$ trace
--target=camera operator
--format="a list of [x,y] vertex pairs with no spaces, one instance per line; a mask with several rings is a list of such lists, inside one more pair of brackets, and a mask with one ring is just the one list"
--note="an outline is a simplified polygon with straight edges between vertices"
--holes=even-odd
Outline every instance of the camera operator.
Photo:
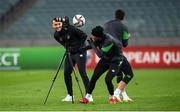
[[[52,22],[52,26],[55,30],[54,35],[55,40],[65,47],[64,48],[70,53],[70,55],[73,63],[73,67],[76,63],[78,68],[78,69],[84,84],[85,89],[85,91],[89,82],[89,80],[86,71],[86,55],[87,55],[86,51],[80,51],[81,47],[83,47],[85,43],[87,36],[84,32],[73,26],[69,24],[69,19],[66,15],[65,17],[59,18],[54,18]],[[65,58],[64,73],[64,78],[67,90],[67,96],[61,101],[72,101],[72,79],[71,74],[73,70],[73,69],[69,61],[68,57]],[[93,101],[92,96],[91,97],[91,101]]]

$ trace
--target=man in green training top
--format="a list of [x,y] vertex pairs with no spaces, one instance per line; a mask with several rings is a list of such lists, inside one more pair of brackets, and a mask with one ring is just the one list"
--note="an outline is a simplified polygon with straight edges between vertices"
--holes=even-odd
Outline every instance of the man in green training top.
[[[124,43],[124,46],[122,47],[127,47],[128,43],[128,40],[130,35],[128,31],[128,29],[122,22],[123,19],[124,21],[125,13],[122,9],[117,9],[115,12],[115,19],[109,21],[105,23],[104,27],[105,33],[107,33],[111,35],[118,40],[123,43]],[[131,74],[129,75],[133,74],[132,71],[130,64],[128,63],[129,64],[129,68],[126,68],[128,69],[124,72],[120,72],[122,71],[120,71],[117,76],[117,81],[119,87],[120,87],[120,91],[118,87],[113,94],[119,99],[120,102],[121,100],[119,96],[121,93],[122,97],[122,100],[125,102],[131,102],[132,100],[127,94],[124,87],[124,89],[122,89],[122,83],[125,87],[125,85],[122,81],[123,77],[125,76],[126,75]],[[123,76],[123,73],[126,74]]]
[[[90,101],[90,97],[95,87],[95,85],[97,81],[102,74],[108,70],[108,71],[106,75],[105,80],[110,96],[109,97],[109,103],[111,104],[115,104],[120,101],[115,97],[114,96],[114,87],[112,81],[113,78],[118,75],[119,71],[126,71],[126,69],[128,69],[130,65],[129,65],[127,60],[123,55],[122,50],[122,46],[125,46],[127,42],[126,41],[128,40],[122,42],[113,37],[109,34],[105,33],[104,32],[103,28],[100,26],[98,26],[94,28],[93,27],[91,35],[92,33],[91,39],[93,44],[91,44],[92,48],[95,49],[96,53],[100,59],[94,70],[93,76],[92,76],[87,88],[87,93],[85,97],[79,100],[80,103],[87,103]],[[126,84],[132,79],[133,75],[133,72],[130,77],[129,75],[124,77],[123,77],[122,81],[126,83]]]

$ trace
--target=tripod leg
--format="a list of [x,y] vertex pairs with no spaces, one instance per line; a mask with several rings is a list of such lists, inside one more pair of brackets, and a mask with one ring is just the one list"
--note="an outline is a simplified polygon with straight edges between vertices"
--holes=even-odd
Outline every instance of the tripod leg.
[[73,86],[72,88],[72,102],[74,105],[74,101],[73,92]]
[[79,83],[79,79],[78,78],[74,67],[73,64],[70,54],[71,53],[66,54],[68,55],[68,58],[73,69],[73,70],[75,77],[77,83],[82,97],[83,99],[83,95],[82,90]]
[[62,66],[62,64],[66,56],[66,52],[65,52],[61,61],[60,62],[59,66],[58,66],[56,74],[52,80],[52,83],[50,87],[47,95],[45,99],[44,104],[46,104],[48,98],[53,86],[56,79],[60,70]]

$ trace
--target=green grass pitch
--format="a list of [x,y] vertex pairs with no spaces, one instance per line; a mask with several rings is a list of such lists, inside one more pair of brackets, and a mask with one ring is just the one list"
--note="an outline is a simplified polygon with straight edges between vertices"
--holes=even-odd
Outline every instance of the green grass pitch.
[[[151,110],[149,111],[158,110],[162,111],[167,110],[180,110],[180,69],[161,69],[157,70],[153,69],[137,69],[139,70],[134,70],[135,76],[133,80],[129,84],[126,89],[128,95],[135,101],[132,103],[121,103],[114,105],[108,104],[108,92],[105,83],[104,78],[105,74],[99,79],[96,85],[95,89],[93,93],[94,103],[86,104],[79,104],[78,100],[81,96],[76,82],[73,75],[73,87],[75,99],[75,103],[73,104],[65,102],[61,102],[61,99],[65,97],[66,93],[63,75],[61,71],[50,94],[47,104],[43,105],[44,100],[47,94],[49,87],[52,82],[51,78],[53,78],[56,71],[54,70],[38,70],[16,71],[0,71],[0,111],[23,110],[39,110],[39,111],[43,110],[47,110],[51,111],[56,110],[78,110],[82,111],[89,110],[87,111],[100,110],[114,111],[125,110]],[[92,75],[92,71],[88,71],[89,77]],[[117,87],[115,79],[114,81],[113,79],[115,87]],[[81,86],[84,88],[82,84],[82,80],[80,80]],[[79,75],[77,76],[81,79]]]

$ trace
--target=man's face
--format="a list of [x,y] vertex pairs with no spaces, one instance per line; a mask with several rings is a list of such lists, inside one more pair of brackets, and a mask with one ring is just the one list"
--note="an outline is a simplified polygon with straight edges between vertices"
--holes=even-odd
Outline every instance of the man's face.
[[62,24],[63,26],[62,22],[58,22],[54,20],[53,19],[52,26],[56,31],[61,31],[62,29]]

